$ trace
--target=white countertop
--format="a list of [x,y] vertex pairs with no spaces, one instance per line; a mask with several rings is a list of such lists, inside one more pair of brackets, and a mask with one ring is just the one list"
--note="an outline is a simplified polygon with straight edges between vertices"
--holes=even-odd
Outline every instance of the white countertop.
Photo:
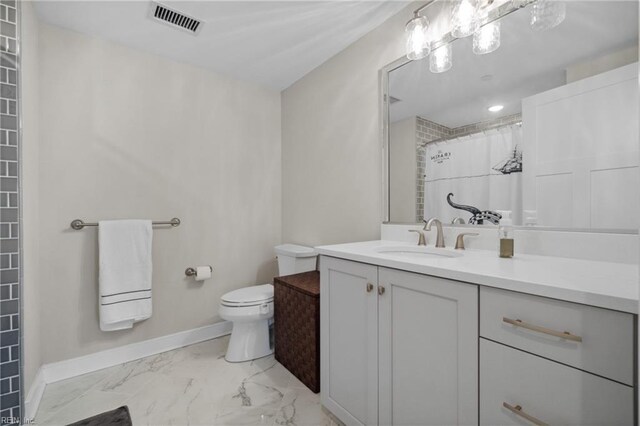
[[468,250],[455,252],[463,253],[463,257],[447,258],[402,259],[392,255],[376,252],[379,247],[402,246],[406,247],[407,243],[381,240],[316,247],[319,254],[397,269],[482,285],[584,304],[636,314],[638,313],[639,279],[638,265],[631,264],[589,261],[577,259],[518,254],[511,259],[500,258],[497,252],[482,250]]

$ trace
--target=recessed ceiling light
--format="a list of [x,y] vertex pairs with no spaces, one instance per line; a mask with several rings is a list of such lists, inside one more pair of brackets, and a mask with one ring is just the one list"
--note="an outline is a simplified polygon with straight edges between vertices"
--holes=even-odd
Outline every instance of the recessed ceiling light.
[[497,112],[501,111],[504,107],[503,105],[495,105],[488,107],[488,111],[493,112]]

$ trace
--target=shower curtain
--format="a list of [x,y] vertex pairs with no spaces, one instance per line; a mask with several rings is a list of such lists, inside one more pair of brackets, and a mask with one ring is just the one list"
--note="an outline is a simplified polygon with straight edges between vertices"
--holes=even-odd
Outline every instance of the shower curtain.
[[522,129],[520,125],[511,125],[440,142],[426,144],[425,155],[424,218],[438,217],[443,223],[450,223],[455,217],[462,217],[466,224],[471,216],[469,212],[452,208],[446,201],[447,193],[454,193],[452,200],[459,204],[471,205],[482,210],[511,210],[515,225],[521,224],[522,210],[522,153],[521,149]]

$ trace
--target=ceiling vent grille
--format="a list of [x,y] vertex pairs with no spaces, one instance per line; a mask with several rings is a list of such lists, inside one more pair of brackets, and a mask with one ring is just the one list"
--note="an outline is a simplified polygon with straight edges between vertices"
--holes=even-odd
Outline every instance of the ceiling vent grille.
[[178,11],[156,2],[151,2],[150,17],[157,21],[188,32],[192,34],[197,35],[202,27],[203,22]]

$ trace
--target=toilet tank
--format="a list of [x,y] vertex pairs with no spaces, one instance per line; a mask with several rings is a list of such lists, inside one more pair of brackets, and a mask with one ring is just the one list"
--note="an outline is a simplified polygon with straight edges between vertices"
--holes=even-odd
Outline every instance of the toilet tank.
[[291,244],[283,244],[275,247],[275,251],[278,259],[278,275],[283,276],[315,270],[316,266],[317,253],[314,248]]

